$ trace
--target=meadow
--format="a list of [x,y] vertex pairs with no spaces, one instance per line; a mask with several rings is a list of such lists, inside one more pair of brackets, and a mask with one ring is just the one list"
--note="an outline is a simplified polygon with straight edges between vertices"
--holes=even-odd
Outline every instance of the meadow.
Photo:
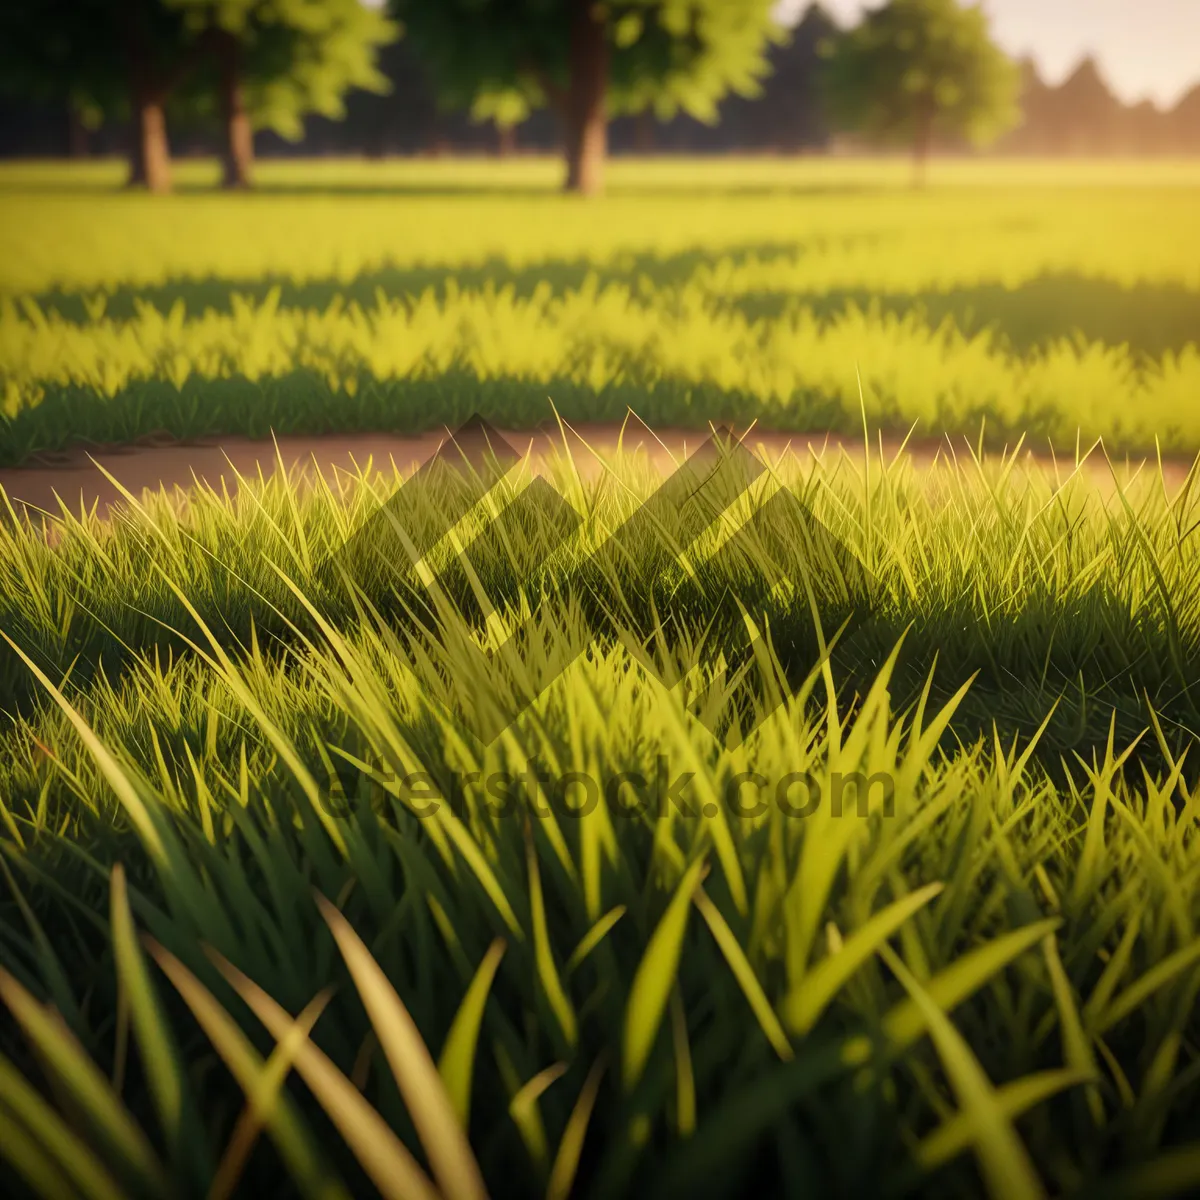
[[1200,436],[1200,239],[1193,216],[1200,179],[1193,163],[1116,166],[944,163],[924,194],[911,190],[905,164],[830,161],[613,164],[611,195],[593,207],[554,193],[554,163],[477,163],[263,164],[260,193],[230,198],[207,189],[203,163],[182,172],[181,194],[162,200],[120,194],[120,167],[0,169],[0,462],[10,463],[78,441],[112,443],[146,436],[431,429],[479,411],[500,425],[539,425],[556,409],[571,420],[619,420],[631,406],[650,423],[703,427],[715,417],[798,431],[860,430],[863,410],[875,428],[978,434],[984,421],[999,443],[1023,435],[1067,449],[1102,436],[1110,448],[1191,452]]
[[[732,446],[664,481],[640,455],[613,452],[597,474],[564,455],[538,476],[529,463],[455,457],[416,477],[271,475],[228,490],[133,496],[108,517],[67,503],[40,518],[3,499],[0,556],[0,1187],[35,1197],[577,1197],[783,1195],[1134,1198],[1195,1194],[1200,1185],[1200,781],[1200,565],[1198,473],[1120,465],[1124,449],[1197,449],[1197,168],[941,163],[927,192],[912,193],[903,164],[824,163],[614,164],[612,195],[596,206],[555,197],[548,163],[264,165],[261,194],[215,196],[208,164],[185,165],[182,192],[165,200],[117,194],[113,167],[20,166],[1,171],[0,348],[8,408],[0,440],[4,460],[143,435],[434,427],[479,409],[503,426],[637,411],[653,424],[736,417],[782,428],[858,430],[866,453],[748,460]],[[874,438],[920,418],[923,430],[1069,446],[1055,467],[968,448],[923,469]]]

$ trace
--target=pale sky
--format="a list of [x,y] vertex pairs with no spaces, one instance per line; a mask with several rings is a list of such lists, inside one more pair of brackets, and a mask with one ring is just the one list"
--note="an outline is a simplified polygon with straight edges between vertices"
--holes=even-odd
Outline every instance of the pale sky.
[[[1036,60],[1047,83],[1059,84],[1085,55],[1093,54],[1112,90],[1128,103],[1149,97],[1161,105],[1172,106],[1200,77],[1200,0],[983,0],[996,41],[1013,56],[1030,55]],[[879,7],[879,0],[822,0],[823,6],[843,24],[852,23],[864,7]],[[808,7],[808,0],[780,0],[781,16],[798,14]]]

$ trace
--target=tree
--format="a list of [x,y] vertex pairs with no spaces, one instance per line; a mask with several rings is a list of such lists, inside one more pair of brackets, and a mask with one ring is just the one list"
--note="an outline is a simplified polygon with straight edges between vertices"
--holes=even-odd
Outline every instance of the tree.
[[497,152],[500,157],[510,157],[516,148],[516,129],[529,115],[529,107],[522,97],[514,92],[481,93],[470,108],[470,117],[473,123],[491,123],[497,131]]
[[1148,154],[1169,153],[1182,147],[1174,115],[1162,111],[1150,100],[1125,106],[1112,92],[1094,60],[1085,57],[1066,80],[1056,87],[1048,87],[1040,78],[1032,61],[1022,62],[1023,84],[1020,100],[1022,123],[1000,146],[1005,150],[1025,153]]
[[191,86],[193,107],[216,114],[222,129],[223,184],[234,189],[251,184],[254,128],[270,128],[289,140],[303,136],[303,117],[310,112],[337,119],[344,115],[343,95],[353,87],[383,94],[390,85],[375,63],[379,48],[395,39],[399,30],[381,11],[355,0],[162,0],[169,7],[181,13],[192,36],[205,42],[210,50],[205,69],[198,73]]
[[1181,152],[1190,153],[1200,153],[1200,83],[1183,97],[1169,115],[1174,143]]
[[92,119],[130,119],[132,127],[129,183],[160,192],[170,189],[170,155],[167,137],[167,114],[220,114],[224,133],[225,181],[233,187],[249,183],[253,127],[270,126],[285,136],[299,137],[305,112],[341,116],[341,97],[350,86],[386,90],[387,82],[373,67],[377,47],[395,36],[396,28],[383,14],[354,0],[5,0],[0,6],[0,77],[10,90],[48,100],[67,102]]
[[918,184],[923,180],[925,164],[936,136],[965,137],[974,144],[985,144],[1018,122],[1019,69],[990,40],[986,15],[978,5],[962,8],[956,0],[890,0],[884,7],[868,11],[859,26],[830,40],[826,47],[825,89],[833,119],[845,128],[889,141],[903,141],[913,149]]
[[663,121],[682,110],[704,121],[716,121],[718,100],[730,91],[753,96],[766,69],[764,50],[777,33],[771,0],[499,0],[392,0],[393,10],[422,58],[430,65],[443,104],[485,114],[503,105],[523,116],[549,103],[558,113],[563,128],[567,189],[591,195],[601,190],[609,117],[651,110]]
[[1056,148],[1059,152],[1093,154],[1111,153],[1119,147],[1119,135],[1124,113],[1122,104],[1112,92],[1094,59],[1089,56],[1084,58],[1066,80],[1051,92],[1051,112],[1056,135]]

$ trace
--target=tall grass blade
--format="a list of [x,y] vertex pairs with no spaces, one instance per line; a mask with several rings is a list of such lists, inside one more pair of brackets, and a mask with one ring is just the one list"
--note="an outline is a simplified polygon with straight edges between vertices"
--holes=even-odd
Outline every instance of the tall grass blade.
[[[317,903],[339,947],[420,1138],[433,1172],[447,1200],[479,1200],[486,1195],[482,1177],[447,1089],[410,1014],[374,958],[341,913],[320,894]],[[330,1103],[345,1095],[344,1077],[323,1072],[322,1085]],[[270,1009],[261,997],[256,1010],[262,1018]]]
[[478,1039],[491,986],[505,950],[503,939],[495,939],[481,961],[455,1016],[438,1060],[438,1070],[462,1128],[469,1129],[470,1102]]
[[631,985],[625,1011],[623,1059],[623,1081],[627,1089],[632,1089],[641,1078],[660,1026],[675,979],[693,895],[703,876],[706,864],[702,858],[696,860],[686,871],[647,945]]

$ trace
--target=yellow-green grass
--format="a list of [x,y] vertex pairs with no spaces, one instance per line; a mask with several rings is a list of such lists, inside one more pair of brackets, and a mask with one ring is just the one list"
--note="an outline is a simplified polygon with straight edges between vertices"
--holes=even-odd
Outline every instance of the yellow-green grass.
[[[581,522],[557,551],[547,539],[544,501],[455,570],[453,538],[431,548],[425,561],[445,590],[425,588],[385,536],[346,542],[382,509],[396,481],[302,490],[284,480],[135,507],[111,523],[64,514],[54,533],[10,523],[0,535],[5,648],[0,770],[0,1000],[15,1019],[0,1026],[0,1158],[39,1195],[165,1196],[226,1194],[369,1195],[477,1195],[473,1160],[492,1195],[772,1194],[1171,1196],[1200,1182],[1196,997],[1200,974],[1194,698],[1200,639],[1197,495],[1148,473],[1113,493],[1009,465],[941,467],[930,477],[875,459],[865,474],[848,460],[766,474],[689,553],[691,584],[674,549],[683,515],[644,530],[604,571],[578,572],[657,481],[637,462],[584,484],[564,461],[553,485]],[[535,794],[503,812],[484,782],[493,772],[655,776],[691,773],[690,813],[654,806],[631,818],[603,796],[581,817]],[[866,814],[739,812],[726,789],[738,773],[811,774],[823,796],[854,770],[894,780],[892,812],[873,788]],[[847,552],[814,566],[769,506],[783,487],[802,499]],[[519,465],[455,527],[462,545],[519,502],[531,480]],[[392,511],[414,546],[456,493],[436,477]],[[406,792],[399,777],[420,771],[456,799],[429,814],[427,781]],[[475,736],[493,704],[518,713],[490,744]],[[768,632],[772,652],[745,661],[744,616]],[[589,647],[541,691],[556,648]],[[497,652],[519,627],[519,654]]]
[[553,160],[481,161],[261,164],[259,194],[229,197],[211,190],[211,163],[180,164],[181,194],[164,198],[122,193],[119,164],[12,165],[0,170],[0,455],[8,463],[76,439],[109,442],[141,436],[428,428],[480,410],[504,424],[540,424],[555,407],[575,419],[619,419],[629,407],[652,422],[699,425],[719,416],[795,430],[854,429],[867,418],[894,428],[977,433],[983,420],[999,439],[1024,433],[1065,446],[1102,435],[1109,446],[1193,451],[1200,438],[1200,234],[1192,215],[1200,195],[1200,169],[1189,163],[1039,163],[978,160],[937,164],[925,191],[910,189],[902,160],[754,160],[613,162],[609,196],[587,203],[557,194]]

